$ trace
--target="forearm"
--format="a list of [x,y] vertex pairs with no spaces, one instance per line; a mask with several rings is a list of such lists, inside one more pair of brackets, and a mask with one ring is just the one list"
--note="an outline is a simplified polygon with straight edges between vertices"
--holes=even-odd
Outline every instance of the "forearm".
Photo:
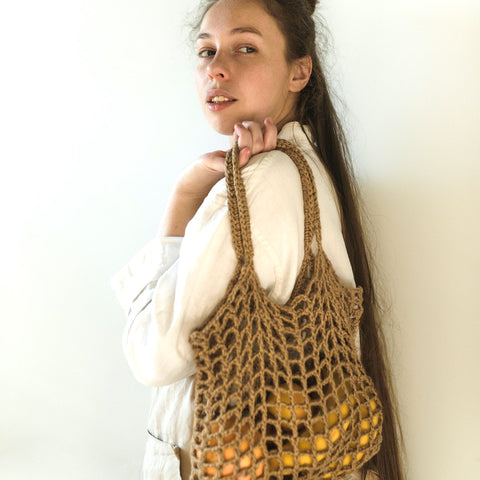
[[195,214],[203,201],[204,197],[186,197],[174,191],[168,202],[162,218],[158,232],[159,236],[184,237],[186,226]]

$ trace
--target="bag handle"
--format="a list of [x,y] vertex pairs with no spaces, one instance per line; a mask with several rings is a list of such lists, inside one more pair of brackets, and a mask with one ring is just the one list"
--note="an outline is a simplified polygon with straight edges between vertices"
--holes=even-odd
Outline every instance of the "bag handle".
[[234,147],[227,152],[225,163],[225,173],[229,216],[231,227],[232,240],[237,259],[240,262],[253,264],[253,247],[251,239],[250,218],[246,197],[245,186],[241,174],[239,164],[239,148],[236,142]]
[[[237,143],[233,148],[227,152],[225,163],[229,213],[233,245],[238,261],[250,264],[253,268],[253,258],[254,252],[251,238],[250,219],[245,188],[239,165],[239,149]],[[314,238],[317,240],[319,254],[322,250],[321,245],[321,226],[316,187],[312,171],[300,150],[290,142],[282,139],[278,139],[276,148],[289,156],[295,164],[299,172],[302,186],[304,205],[304,257],[299,276],[302,278],[308,266],[311,246]]]

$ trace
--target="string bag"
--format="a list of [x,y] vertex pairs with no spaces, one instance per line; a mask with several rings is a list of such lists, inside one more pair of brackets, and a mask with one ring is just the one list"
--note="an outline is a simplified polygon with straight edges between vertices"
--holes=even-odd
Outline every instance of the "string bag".
[[372,381],[367,375],[356,352],[355,335],[363,311],[361,287],[352,288],[341,283],[321,246],[321,224],[315,183],[312,171],[299,149],[288,141],[280,139],[276,147],[289,156],[298,168],[303,190],[305,225],[304,258],[290,299],[282,306],[269,299],[254,270],[249,214],[245,190],[238,162],[238,145],[228,152],[226,158],[226,177],[229,216],[237,265],[224,297],[209,319],[189,336],[197,370],[195,385],[191,480],[252,480],[343,479],[363,465],[379,451],[382,439],[382,408]]

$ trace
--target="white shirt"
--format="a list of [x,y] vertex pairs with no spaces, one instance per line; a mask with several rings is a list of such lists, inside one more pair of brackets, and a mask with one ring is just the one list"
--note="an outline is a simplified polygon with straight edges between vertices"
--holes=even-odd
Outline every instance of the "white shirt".
[[[128,317],[123,339],[124,350],[132,371],[140,382],[157,387],[154,393],[148,431],[169,444],[188,450],[191,436],[193,386],[195,370],[192,352],[188,342],[190,333],[204,322],[224,295],[235,268],[236,259],[231,240],[225,180],[221,179],[212,189],[187,227],[184,237],[157,237],[147,244],[112,280],[112,285]],[[303,199],[299,173],[291,159],[285,153],[275,150],[254,156],[242,171],[249,206],[255,270],[270,299],[284,304],[290,296],[303,259],[304,245]],[[292,122],[285,125],[278,136],[297,145],[305,156],[314,174],[317,190],[322,232],[322,247],[332,264],[340,280],[348,286],[355,287],[353,275],[342,233],[340,215],[333,186],[326,172],[298,122]],[[158,467],[158,473],[145,474],[147,479],[167,479],[161,472],[167,469],[166,465]]]

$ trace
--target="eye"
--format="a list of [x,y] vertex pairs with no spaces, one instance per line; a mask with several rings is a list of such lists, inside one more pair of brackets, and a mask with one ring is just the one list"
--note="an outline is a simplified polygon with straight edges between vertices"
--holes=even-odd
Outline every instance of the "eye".
[[203,49],[198,51],[198,56],[201,58],[207,58],[211,56],[214,56],[216,52],[214,51],[216,50],[208,49]]
[[255,53],[256,51],[257,50],[253,47],[248,46],[244,46],[239,48],[239,51],[242,53],[248,54],[249,53]]

